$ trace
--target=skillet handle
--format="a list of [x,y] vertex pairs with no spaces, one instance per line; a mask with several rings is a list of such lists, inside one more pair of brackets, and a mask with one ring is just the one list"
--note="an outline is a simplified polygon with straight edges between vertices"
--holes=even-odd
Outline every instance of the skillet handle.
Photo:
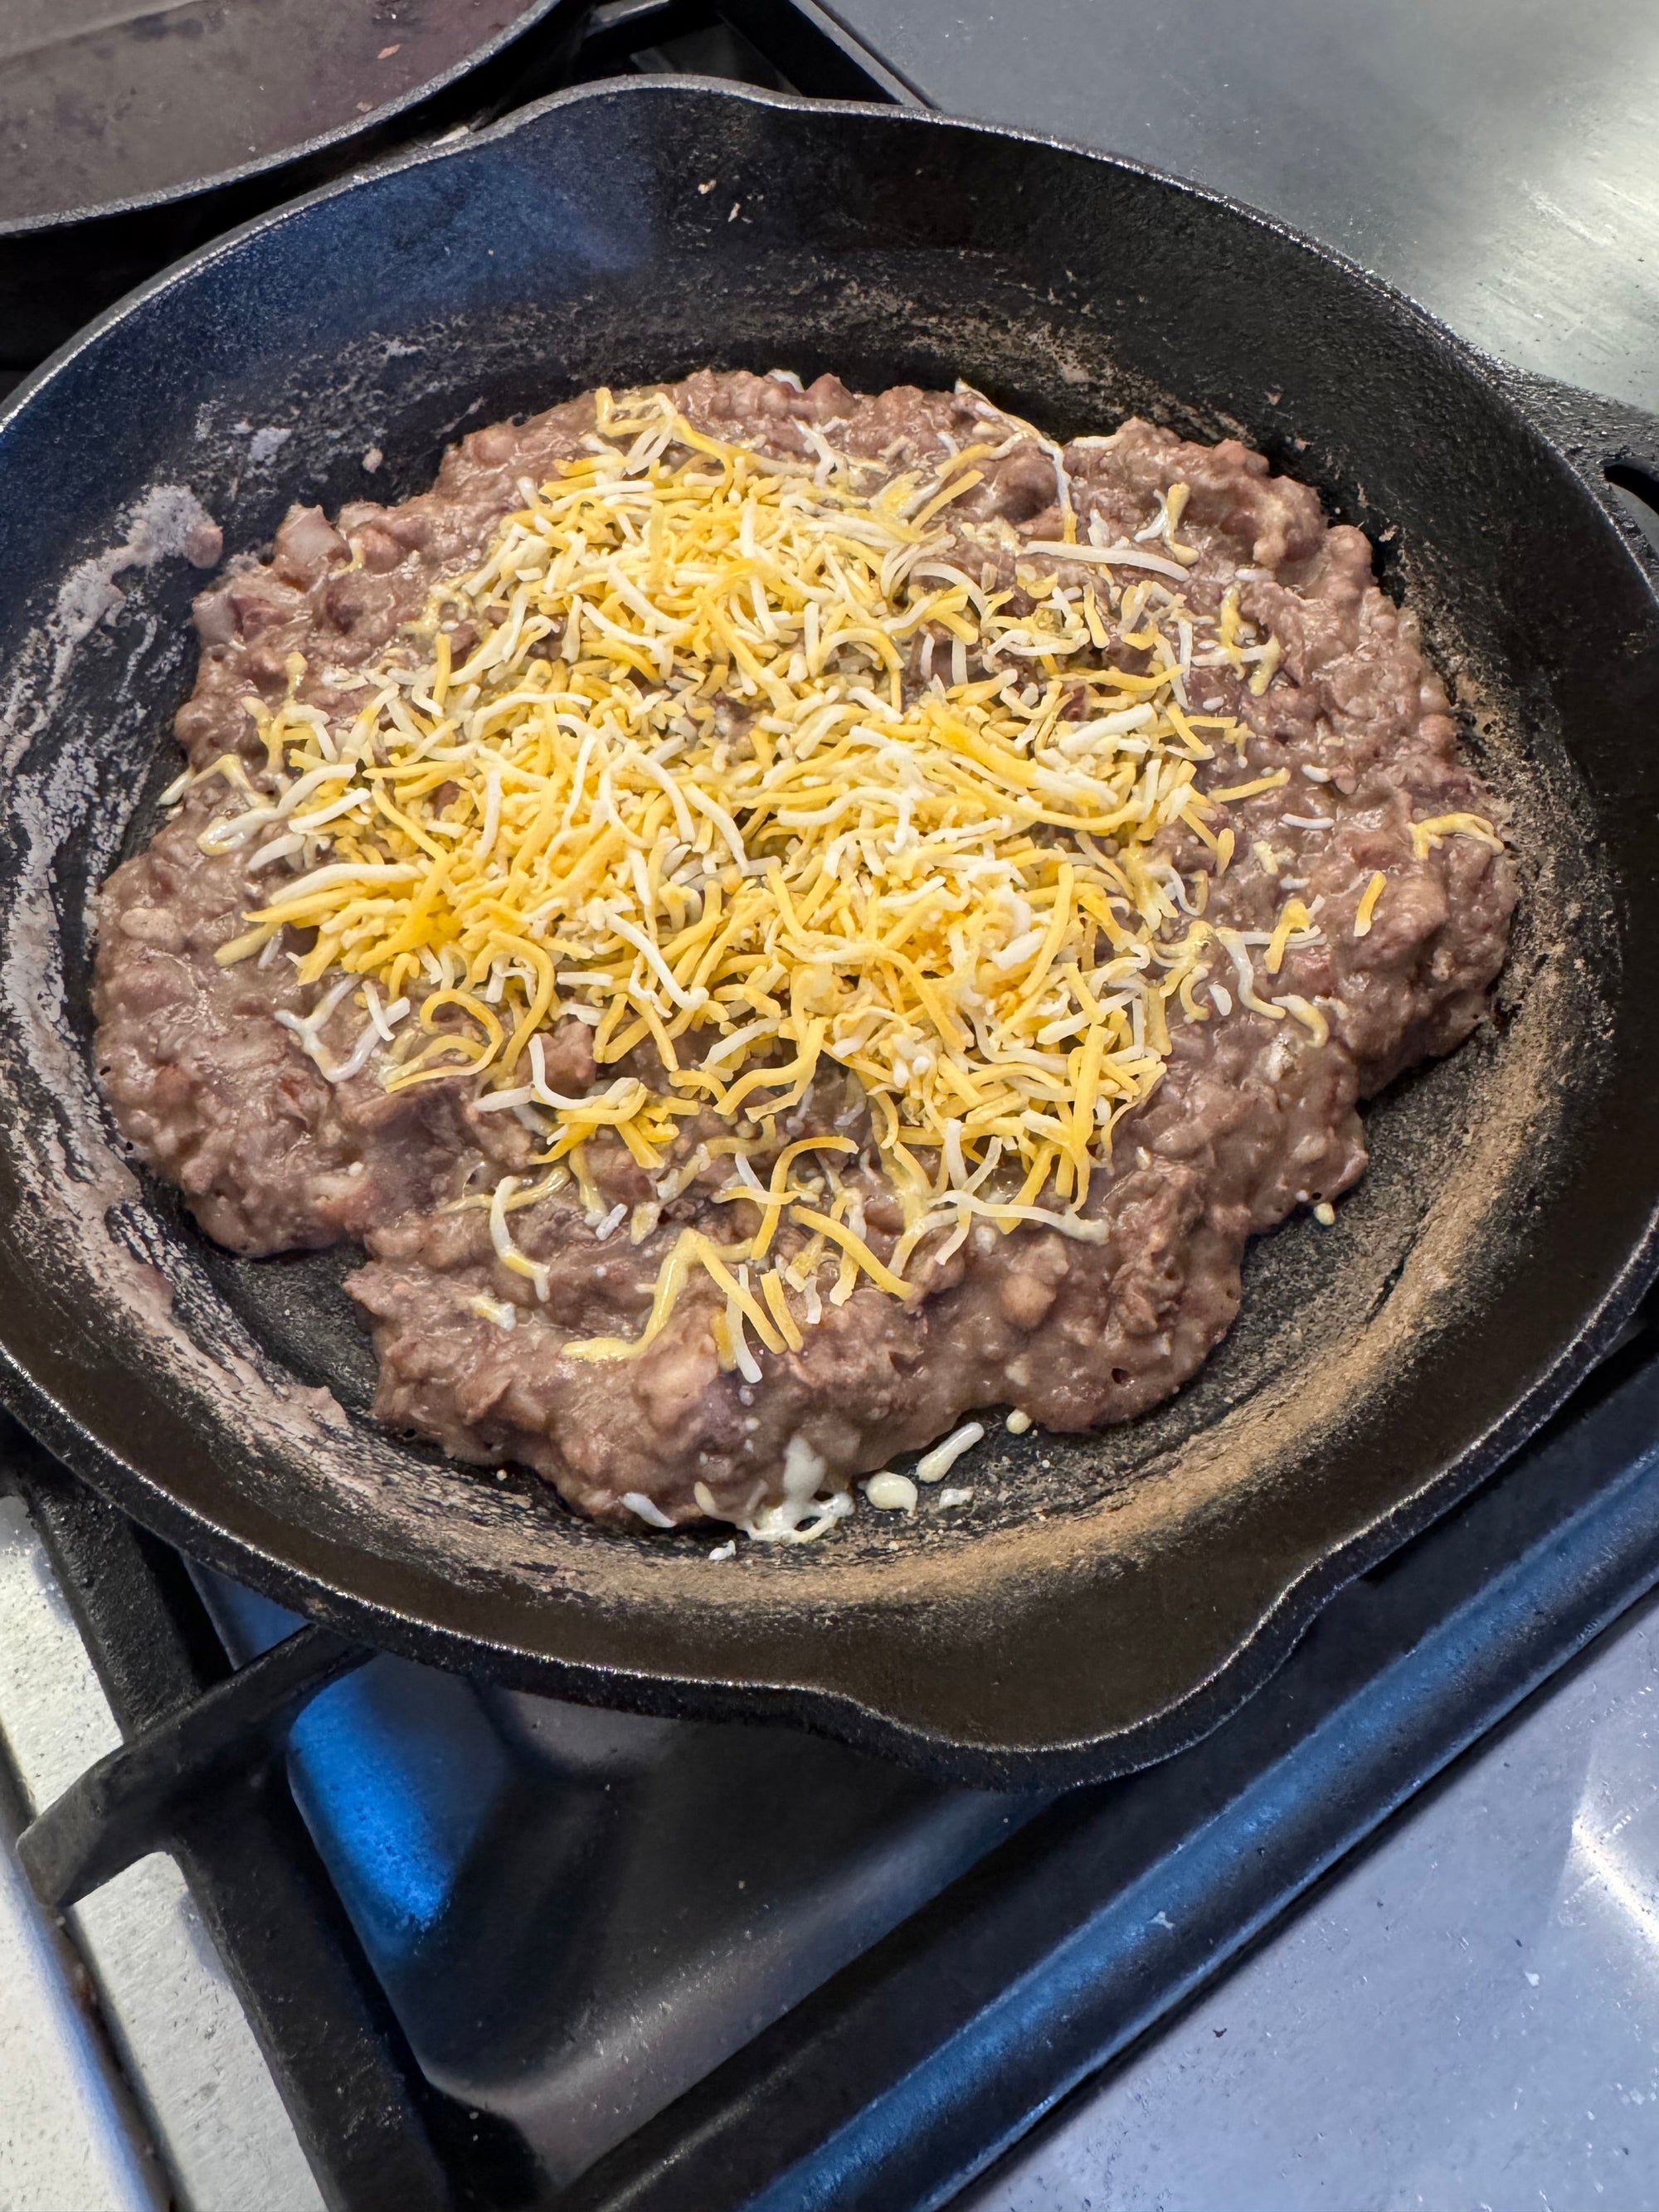
[[1656,516],[1653,532],[1641,537],[1650,562],[1659,557],[1659,416],[1632,404],[1611,398],[1493,360],[1488,362],[1497,380],[1516,404],[1577,471],[1629,535],[1636,535],[1628,508],[1620,502],[1614,488],[1629,493]]

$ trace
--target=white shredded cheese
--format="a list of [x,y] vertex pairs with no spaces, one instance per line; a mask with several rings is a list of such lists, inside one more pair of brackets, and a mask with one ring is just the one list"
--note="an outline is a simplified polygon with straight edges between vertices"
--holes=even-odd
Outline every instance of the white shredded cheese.
[[651,1498],[643,1492],[630,1491],[623,1494],[621,1502],[639,1518],[654,1528],[669,1529],[675,1526],[672,1518],[662,1511]]

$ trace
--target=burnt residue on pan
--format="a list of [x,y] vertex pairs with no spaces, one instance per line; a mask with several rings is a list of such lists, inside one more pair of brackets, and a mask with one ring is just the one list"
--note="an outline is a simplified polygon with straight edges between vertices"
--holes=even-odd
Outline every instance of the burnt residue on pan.
[[[16,809],[0,830],[0,1105],[15,1135],[0,1168],[0,1322],[15,1404],[88,1477],[185,1547],[318,1616],[405,1652],[573,1696],[664,1711],[795,1717],[966,1779],[1061,1782],[1116,1771],[1191,1740],[1261,1679],[1327,1591],[1461,1496],[1582,1374],[1646,1278],[1658,1182],[1659,1019],[1633,983],[1659,955],[1639,825],[1659,810],[1659,610],[1647,572],[1581,471],[1615,442],[1613,425],[1591,426],[1582,465],[1443,331],[1336,259],[1237,210],[1127,166],[995,131],[699,87],[639,85],[569,94],[468,148],[419,160],[287,213],[159,286],[68,359],[0,429],[0,587],[41,634],[8,645],[7,764]],[[58,655],[46,632],[56,592],[158,481],[186,485],[235,546],[266,540],[288,503],[415,490],[458,430],[607,381],[675,376],[708,361],[927,385],[963,375],[1060,434],[1108,428],[1131,409],[1201,437],[1240,434],[1371,535],[1385,586],[1407,583],[1480,767],[1506,802],[1524,890],[1495,1016],[1454,1059],[1407,1079],[1369,1109],[1371,1168],[1329,1231],[1294,1222],[1253,1250],[1239,1324],[1200,1376],[1149,1418],[1081,1440],[994,1431],[972,1461],[970,1517],[859,1518],[826,1542],[709,1565],[707,1537],[628,1538],[580,1524],[531,1492],[378,1434],[362,1415],[370,1371],[331,1258],[241,1263],[210,1248],[119,1160],[88,1071],[86,896],[148,828],[146,803],[171,775],[163,732],[191,678],[183,640],[193,574],[177,559],[129,573],[114,619]],[[380,270],[372,302],[348,270]]]

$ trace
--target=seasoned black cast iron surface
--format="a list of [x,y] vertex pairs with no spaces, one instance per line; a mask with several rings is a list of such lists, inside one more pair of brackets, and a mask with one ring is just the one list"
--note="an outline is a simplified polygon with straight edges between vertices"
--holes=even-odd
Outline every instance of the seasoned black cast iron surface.
[[[315,1616],[409,1653],[568,1694],[666,1711],[791,1715],[965,1778],[1065,1780],[1113,1772],[1189,1741],[1261,1680],[1325,1593],[1462,1493],[1582,1373],[1645,1279],[1659,1173],[1651,1127],[1659,1039],[1647,984],[1659,947],[1647,852],[1658,797],[1659,613],[1642,559],[1596,487],[1601,462],[1655,451],[1650,427],[1525,397],[1407,304],[1262,219],[1107,159],[970,125],[680,84],[604,87],[559,98],[486,138],[337,190],[213,249],[113,315],[39,380],[0,428],[0,603],[5,605],[7,817],[0,834],[0,1091],[13,1139],[0,1165],[0,1320],[13,1402],[71,1463],[150,1526]],[[1372,535],[1385,583],[1408,583],[1483,769],[1510,802],[1527,879],[1517,938],[1492,1028],[1370,1112],[1371,1170],[1331,1232],[1296,1224],[1255,1250],[1240,1324],[1194,1384],[1147,1419],[1084,1440],[994,1436],[975,1458],[975,1512],[964,1530],[850,1523],[832,1542],[709,1565],[706,1538],[622,1539],[565,1518],[532,1487],[456,1468],[378,1431],[363,1416],[370,1366],[331,1258],[243,1263],[210,1246],[119,1162],[88,1068],[86,896],[143,831],[173,760],[164,731],[192,675],[186,609],[199,574],[166,545],[202,550],[192,495],[236,548],[266,540],[289,502],[407,495],[459,429],[607,382],[678,374],[706,362],[934,385],[963,373],[1060,434],[1108,427],[1131,407],[1205,438],[1237,431]]]

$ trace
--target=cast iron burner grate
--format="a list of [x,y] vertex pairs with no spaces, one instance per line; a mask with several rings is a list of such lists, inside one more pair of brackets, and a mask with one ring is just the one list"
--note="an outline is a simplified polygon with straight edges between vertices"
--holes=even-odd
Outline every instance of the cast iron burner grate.
[[[947,1789],[830,1743],[779,1729],[632,1719],[505,1692],[368,1653],[185,1565],[10,1431],[0,1455],[51,1556],[127,1741],[25,1832],[19,1852],[43,1899],[65,1905],[154,1849],[175,1855],[247,2011],[327,2202],[338,2212],[556,2207],[562,2212],[896,2212],[942,2204],[1080,2080],[1112,2061],[1422,1785],[1659,1580],[1659,1334],[1639,1325],[1546,1432],[1458,1511],[1334,1600],[1268,1687],[1202,1744],[1147,1772],[1051,1801]],[[810,1],[732,0],[717,11],[682,0],[613,0],[593,13],[576,76],[678,67],[827,95],[914,102],[917,95]]]

